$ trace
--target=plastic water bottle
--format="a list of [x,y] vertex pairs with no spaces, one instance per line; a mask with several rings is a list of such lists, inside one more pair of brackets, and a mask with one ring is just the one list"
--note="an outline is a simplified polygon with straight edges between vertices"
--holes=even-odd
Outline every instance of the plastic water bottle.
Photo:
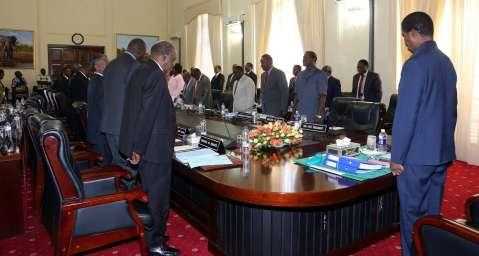
[[200,123],[200,134],[203,135],[207,135],[207,123],[205,119],[202,119]]
[[256,110],[253,110],[252,113],[252,120],[253,124],[256,124],[257,122],[257,114]]
[[221,115],[224,117],[226,113],[226,108],[223,102],[221,105]]
[[203,114],[204,112],[204,107],[202,102],[200,102],[198,106],[198,110],[199,114]]
[[293,117],[294,119],[294,126],[296,129],[300,129],[301,125],[301,114],[300,116],[299,111],[296,111]]
[[381,129],[381,132],[379,133],[377,147],[378,151],[383,152],[387,152],[387,136],[388,136],[385,131],[385,129]]
[[242,136],[243,138],[241,148],[242,146],[242,150],[241,151],[246,154],[249,154],[250,150],[249,132],[249,129],[246,127],[244,127],[242,131]]

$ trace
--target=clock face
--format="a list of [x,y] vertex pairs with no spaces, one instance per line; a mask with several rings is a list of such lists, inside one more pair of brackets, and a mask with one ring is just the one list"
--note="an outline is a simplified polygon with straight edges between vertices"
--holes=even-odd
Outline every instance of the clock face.
[[82,34],[76,33],[72,35],[72,42],[76,45],[81,45],[84,41],[84,36]]

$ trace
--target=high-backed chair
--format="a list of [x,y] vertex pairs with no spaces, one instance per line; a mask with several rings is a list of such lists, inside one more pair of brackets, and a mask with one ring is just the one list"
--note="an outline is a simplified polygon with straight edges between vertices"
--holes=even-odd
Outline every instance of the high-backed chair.
[[478,230],[479,230],[479,194],[476,194],[467,199],[465,206],[466,212],[466,225],[470,226]]
[[392,129],[393,122],[394,118],[395,111],[397,103],[397,99],[398,95],[396,94],[392,94],[390,98],[388,107],[383,119],[383,128],[389,131]]
[[335,97],[331,105],[329,117],[329,121],[330,125],[337,126],[344,126],[344,121],[348,118],[349,114],[349,109],[348,105],[352,102],[354,102],[358,100],[357,98],[353,97]]
[[479,253],[479,231],[462,224],[444,218],[440,216],[426,216],[417,220],[414,226],[414,242],[417,254],[417,256],[448,256],[452,255],[469,256],[477,256]]
[[46,205],[51,222],[50,232],[54,246],[55,255],[72,255],[114,243],[135,238],[139,241],[142,254],[147,256],[147,249],[142,221],[133,206],[133,201],[144,197],[144,193],[139,189],[135,189],[128,191],[122,191],[118,185],[117,178],[123,174],[114,175],[115,171],[110,169],[110,176],[100,172],[88,172],[84,174],[80,173],[75,167],[69,147],[69,143],[61,122],[57,120],[47,120],[40,125],[39,138],[43,159],[47,166],[46,184],[45,188],[51,191],[49,205]]
[[365,132],[369,134],[376,134],[377,132],[379,120],[380,110],[380,103],[367,102],[361,101],[352,101],[347,104],[348,114],[344,121],[344,126],[346,130],[350,130],[359,131]]
[[[41,126],[47,121],[57,120],[52,116],[42,113],[35,113],[32,109],[31,113],[26,113],[26,122],[27,132],[26,136],[31,144],[32,145],[28,147],[33,149],[32,155],[33,193],[33,209],[39,213],[41,212],[42,200],[44,192],[45,176],[45,168],[44,163],[42,160],[42,156],[40,143],[38,139]],[[99,155],[95,153],[83,150],[73,151],[72,156],[77,169],[93,167],[99,159]]]

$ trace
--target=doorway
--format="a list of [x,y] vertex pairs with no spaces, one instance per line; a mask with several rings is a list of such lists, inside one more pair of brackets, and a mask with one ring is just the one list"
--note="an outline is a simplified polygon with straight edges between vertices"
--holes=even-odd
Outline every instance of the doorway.
[[63,67],[68,66],[72,67],[75,64],[80,64],[88,69],[90,66],[92,61],[99,55],[104,54],[105,50],[105,46],[84,46],[62,45],[48,45],[48,65],[50,74],[54,79],[58,77],[61,73]]

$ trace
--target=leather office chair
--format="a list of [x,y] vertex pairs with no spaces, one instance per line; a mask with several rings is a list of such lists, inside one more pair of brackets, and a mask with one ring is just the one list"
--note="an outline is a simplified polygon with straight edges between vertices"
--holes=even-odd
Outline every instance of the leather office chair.
[[148,255],[144,232],[143,221],[149,221],[147,216],[140,216],[132,203],[146,196],[139,188],[128,191],[122,191],[118,184],[118,178],[123,176],[125,172],[117,167],[101,168],[81,173],[75,167],[69,147],[69,143],[61,122],[57,120],[46,120],[41,125],[39,132],[39,138],[43,159],[46,164],[47,173],[46,178],[47,183],[45,188],[51,192],[49,205],[44,206],[49,209],[48,213],[51,221],[51,233],[55,255],[71,255],[83,252],[110,244],[134,238],[139,240],[142,255]]
[[440,216],[426,216],[417,220],[414,226],[414,242],[417,254],[417,256],[448,256],[453,255],[470,256],[474,256],[478,255],[479,249],[479,231],[459,223],[444,218]]
[[466,212],[466,225],[467,225],[475,229],[479,230],[479,194],[476,194],[467,199],[465,206]]
[[388,107],[386,113],[385,113],[382,127],[388,131],[390,132],[391,131],[394,119],[394,116],[397,103],[397,99],[398,95],[396,94],[392,94],[390,98]]
[[[42,200],[44,192],[45,180],[45,169],[44,162],[42,162],[42,156],[40,144],[38,139],[41,126],[47,121],[56,120],[54,117],[43,113],[35,113],[35,110],[30,110],[25,114],[27,132],[25,137],[28,137],[28,142],[32,144],[28,148],[34,149],[31,155],[33,163],[32,165],[33,183],[33,202],[34,210],[39,213],[41,212]],[[99,154],[85,150],[82,148],[73,152],[73,159],[78,169],[91,167],[95,166],[100,158]]]
[[[72,103],[72,107],[74,108],[76,113],[79,118],[82,130],[80,134],[82,134],[86,136],[87,126],[87,120],[88,104],[85,102],[81,101],[77,101]],[[86,139],[86,138],[87,137],[83,138]]]
[[328,119],[329,124],[333,126],[344,126],[345,122],[349,115],[349,110],[350,110],[348,106],[350,102],[354,102],[358,99],[354,97],[335,97],[332,102]]
[[369,102],[359,101],[355,101],[347,103],[347,111],[348,115],[344,121],[344,126],[346,130],[358,131],[365,132],[369,134],[377,134],[380,112],[380,103]]

